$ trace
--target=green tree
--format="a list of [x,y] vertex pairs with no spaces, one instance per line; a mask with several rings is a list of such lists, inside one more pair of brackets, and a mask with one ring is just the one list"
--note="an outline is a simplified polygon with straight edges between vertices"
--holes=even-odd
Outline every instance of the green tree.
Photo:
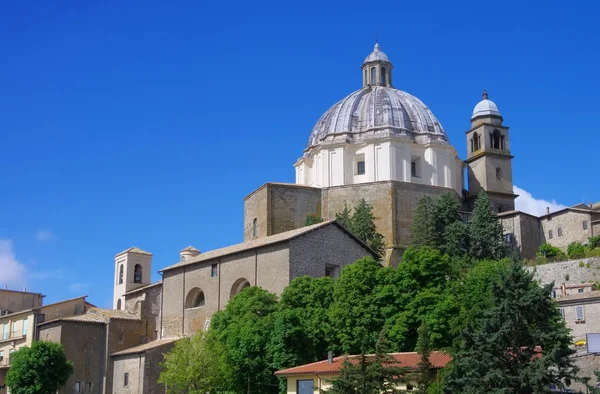
[[230,300],[225,309],[215,313],[211,323],[211,329],[214,333],[215,337],[223,346],[230,379],[228,382],[224,382],[226,388],[236,392],[253,393],[276,393],[278,385],[277,380],[274,375],[272,354],[268,351],[270,339],[269,333],[274,331],[275,313],[278,307],[276,296],[263,289],[254,286],[246,288]]
[[316,224],[321,223],[324,221],[323,220],[319,215],[311,214],[309,215],[307,215],[305,221],[304,225],[307,226],[313,225]]
[[460,205],[451,193],[443,193],[435,204],[435,217],[437,245],[443,253],[448,253],[446,242],[446,236],[450,231],[449,227],[452,226],[455,228],[457,223],[463,224],[462,219],[459,213]]
[[347,204],[344,204],[344,208],[341,212],[337,213],[335,217],[337,222],[350,231],[351,229],[352,211],[348,208]]
[[167,386],[170,392],[177,393],[204,394],[208,392],[216,392],[223,386],[223,382],[228,380],[228,368],[225,363],[225,355],[223,346],[217,341],[209,339],[210,335],[200,331],[190,338],[184,338],[177,341],[174,346],[166,355],[162,364],[163,370],[160,375],[159,381]]
[[375,223],[375,217],[373,213],[373,207],[362,198],[354,209],[350,223],[350,231],[358,238],[368,245],[381,256],[385,253],[385,247],[383,236],[377,230]]
[[559,248],[547,243],[540,244],[540,246],[536,254],[538,257],[542,257],[547,259],[551,261],[563,260],[567,257],[565,253]]
[[588,245],[589,249],[591,249],[600,248],[600,235],[592,237],[590,237],[588,239]]
[[449,256],[458,257],[462,257],[467,255],[469,251],[469,229],[467,225],[461,221],[457,221],[445,227],[443,237],[443,252],[447,253]]
[[427,246],[437,248],[439,239],[436,218],[436,208],[433,199],[428,196],[424,196],[418,201],[413,220],[412,233],[412,243],[416,246]]
[[11,393],[18,394],[54,394],[61,387],[65,384],[73,372],[73,367],[71,362],[67,360],[62,345],[53,342],[41,341],[37,341],[32,343],[31,347],[23,347],[11,356],[11,365],[6,375],[6,383]]
[[418,337],[417,350],[420,355],[420,362],[418,363],[417,374],[417,388],[416,393],[421,394],[426,394],[434,378],[433,366],[430,360],[430,352],[431,354],[429,332],[428,327],[426,323],[422,323],[418,331]]
[[493,282],[491,287],[492,305],[481,311],[476,318],[468,322],[462,330],[458,339],[453,361],[444,380],[445,384],[444,392],[472,394],[479,393],[506,394],[510,393],[527,394],[548,392],[550,383],[562,387],[562,382],[574,378],[577,371],[570,356],[574,353],[569,347],[571,342],[570,334],[551,296],[552,284],[541,288],[533,278],[533,274],[525,270],[521,263],[514,261],[498,282]]
[[585,246],[578,242],[573,242],[568,245],[567,252],[569,258],[574,259],[586,257],[585,256],[586,249]]
[[503,236],[503,228],[495,213],[492,211],[489,199],[486,193],[482,191],[478,195],[474,205],[473,217],[469,225],[470,245],[470,254],[474,257],[481,260],[486,259],[491,259],[496,260],[506,257],[509,252]]
[[392,268],[385,268],[371,258],[364,258],[352,264],[343,268],[340,276],[334,284],[334,299],[329,310],[329,315],[334,335],[332,346],[338,351],[348,354],[357,354],[363,351],[368,352],[373,350],[377,339],[377,334],[383,329],[387,314],[395,314],[394,310],[398,307],[396,287],[387,280],[393,273]]
[[406,377],[410,371],[406,368],[401,366],[397,360],[389,354],[388,344],[385,339],[385,332],[381,331],[375,347],[375,354],[369,355],[364,351],[361,352],[360,356],[345,360],[339,378],[333,380],[331,388],[323,392],[333,394],[392,394],[401,393],[402,391],[398,389],[399,384],[406,383]]

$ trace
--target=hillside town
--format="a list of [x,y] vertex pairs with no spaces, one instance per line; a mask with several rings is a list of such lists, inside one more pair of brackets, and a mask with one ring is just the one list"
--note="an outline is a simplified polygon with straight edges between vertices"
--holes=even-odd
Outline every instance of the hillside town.
[[[513,176],[514,134],[523,130],[500,110],[504,106],[491,89],[472,92],[472,106],[463,110],[465,157],[460,157],[441,121],[422,100],[402,89],[404,53],[385,52],[378,39],[371,48],[355,48],[355,82],[316,121],[305,146],[296,146],[297,156],[289,158],[295,183],[265,178],[246,192],[238,229],[244,241],[206,251],[185,242],[166,260],[153,256],[158,243],[132,246],[107,259],[102,269],[113,273],[111,306],[82,290],[79,296],[46,304],[47,295],[34,288],[0,288],[0,393],[26,393],[163,394],[167,393],[362,394],[414,392],[424,394],[467,393],[600,393],[600,195],[589,196],[585,202],[556,209],[549,205],[541,216],[519,210]],[[334,66],[351,69],[354,65],[341,63]]]

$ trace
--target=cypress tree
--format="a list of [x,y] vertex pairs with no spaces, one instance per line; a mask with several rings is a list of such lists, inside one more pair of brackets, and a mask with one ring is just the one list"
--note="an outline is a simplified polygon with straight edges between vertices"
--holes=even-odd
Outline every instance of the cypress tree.
[[351,225],[350,223],[352,218],[351,210],[348,207],[346,203],[345,202],[343,212],[336,213],[336,218],[335,216],[336,221],[340,224],[345,228],[349,230]]
[[482,191],[478,195],[474,205],[473,217],[469,225],[470,253],[472,257],[483,260],[484,259],[496,260],[506,257],[508,253],[508,249],[503,237],[503,228],[495,213],[492,211],[490,202],[486,193]]
[[354,209],[350,224],[350,231],[360,239],[367,244],[381,256],[383,255],[385,246],[383,240],[383,236],[377,232],[377,229],[375,223],[375,217],[373,213],[373,207],[362,198]]
[[414,245],[419,246],[427,246],[437,248],[438,246],[438,239],[435,215],[435,206],[432,198],[428,196],[423,196],[418,202],[413,221],[412,232],[412,240]]

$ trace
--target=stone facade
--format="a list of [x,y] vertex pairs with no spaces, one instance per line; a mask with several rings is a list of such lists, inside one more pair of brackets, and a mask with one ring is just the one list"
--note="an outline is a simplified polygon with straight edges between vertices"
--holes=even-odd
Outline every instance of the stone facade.
[[[373,256],[374,253],[335,222],[325,222],[320,224],[252,241],[199,255],[194,259],[163,269],[162,338],[191,335],[199,330],[205,329],[212,315],[217,311],[224,308],[228,301],[246,286],[258,286],[279,295],[294,277],[305,275],[319,277],[335,273],[345,266],[365,256]],[[198,297],[201,293],[203,298],[198,303]]]
[[584,210],[568,208],[541,217],[540,222],[542,233],[543,241],[560,248],[565,251],[570,243],[577,242],[584,244],[588,244],[588,238],[594,235],[593,230],[591,224],[593,211],[589,210]]
[[[429,196],[435,199],[445,193],[451,193],[461,203],[462,199],[450,188],[395,181],[378,182],[323,188],[298,187],[297,185],[267,184],[248,196],[245,201],[245,215],[244,222],[248,227],[261,212],[267,216],[258,220],[258,227],[263,223],[272,223],[264,233],[259,227],[257,239],[266,234],[272,235],[303,227],[307,215],[317,215],[326,220],[334,219],[336,214],[342,211],[345,205],[352,209],[362,198],[372,205],[378,231],[384,236],[387,250],[386,265],[398,265],[402,251],[410,244],[412,220],[419,199],[425,196]],[[271,209],[256,208],[268,200],[265,195],[278,202],[270,204]],[[245,226],[245,234],[249,232]]]
[[144,320],[145,324],[145,336],[147,341],[155,340],[160,338],[161,305],[162,299],[162,284],[159,282],[129,292],[124,294],[125,304],[125,310],[130,311],[134,313]]
[[570,284],[594,283],[600,280],[600,257],[595,258],[588,258],[572,260],[563,262],[545,264],[528,268],[533,271],[537,280],[543,284],[555,283],[557,287],[564,283]]
[[44,296],[41,294],[22,291],[16,291],[4,289],[0,289],[0,315],[16,312],[27,309],[31,309],[37,307],[42,306]]
[[531,259],[535,258],[538,248],[543,242],[542,232],[539,218],[519,211],[513,211],[499,214],[499,218],[503,226],[505,232],[508,236],[507,241],[512,243],[520,249],[522,258]]

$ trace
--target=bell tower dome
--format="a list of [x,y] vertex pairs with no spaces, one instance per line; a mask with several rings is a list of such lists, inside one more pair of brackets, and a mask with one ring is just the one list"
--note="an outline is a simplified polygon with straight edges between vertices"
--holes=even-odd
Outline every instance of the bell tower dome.
[[514,210],[515,206],[514,199],[518,196],[513,193],[512,170],[512,162],[513,157],[510,152],[509,128],[503,124],[503,118],[496,104],[490,100],[488,93],[484,90],[482,99],[474,108],[471,119],[471,129],[466,132],[467,152],[468,184],[469,191],[467,196],[470,200],[474,199],[481,190],[485,191],[489,197],[495,212],[500,212]]
[[150,284],[151,278],[151,272],[152,254],[136,247],[131,247],[115,256],[115,279],[113,303],[113,309],[125,310],[125,293]]

